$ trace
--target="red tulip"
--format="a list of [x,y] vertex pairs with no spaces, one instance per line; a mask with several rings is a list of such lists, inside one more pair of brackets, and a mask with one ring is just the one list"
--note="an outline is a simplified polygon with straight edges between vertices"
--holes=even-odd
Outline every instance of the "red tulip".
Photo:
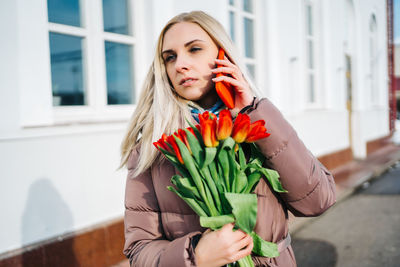
[[237,143],[241,143],[245,141],[250,129],[250,118],[249,116],[245,114],[239,113],[236,119],[235,120],[232,132],[232,137]]
[[266,137],[270,136],[270,133],[267,133],[267,129],[265,127],[265,122],[264,120],[260,120],[255,122],[250,125],[250,129],[245,141],[248,143],[253,142]]
[[205,146],[210,147],[214,147],[218,146],[219,143],[216,137],[216,118],[215,114],[210,113],[207,111],[202,114],[199,115],[199,117],[201,128],[201,132]]
[[162,134],[162,136],[158,141],[153,143],[154,146],[161,152],[163,152],[159,149],[162,148],[164,150],[165,150],[171,153],[174,153],[171,149],[167,144],[166,141],[167,143],[167,138],[166,134]]
[[167,137],[167,139],[168,143],[172,146],[174,151],[177,158],[181,164],[184,164],[184,162],[178,146],[174,137],[172,136],[174,135],[171,135]]
[[233,126],[233,124],[230,112],[226,109],[224,109],[219,113],[219,117],[217,129],[217,139],[219,140],[223,140],[227,138],[231,135]]

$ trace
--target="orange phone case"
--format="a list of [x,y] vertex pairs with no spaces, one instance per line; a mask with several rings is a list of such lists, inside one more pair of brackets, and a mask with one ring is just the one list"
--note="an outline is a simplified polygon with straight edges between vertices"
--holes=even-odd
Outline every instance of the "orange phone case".
[[[216,82],[215,86],[216,90],[217,93],[226,106],[230,109],[233,109],[235,105],[234,100],[234,90],[231,84],[230,84],[226,82]],[[224,59],[225,51],[221,48],[219,48],[218,59]],[[225,75],[222,73],[219,73],[215,76],[218,77]],[[222,67],[222,65],[217,65],[217,67]]]

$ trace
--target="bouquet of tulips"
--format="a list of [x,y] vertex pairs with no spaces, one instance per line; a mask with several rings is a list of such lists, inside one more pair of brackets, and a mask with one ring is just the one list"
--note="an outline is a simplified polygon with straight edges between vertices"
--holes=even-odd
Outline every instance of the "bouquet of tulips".
[[[215,230],[228,223],[235,222],[235,229],[239,228],[252,236],[254,245],[253,252],[258,255],[268,257],[275,257],[279,256],[276,244],[264,240],[253,231],[257,216],[257,195],[253,192],[261,177],[265,177],[276,192],[287,192],[282,186],[279,180],[279,176],[276,171],[262,167],[265,158],[254,143],[254,141],[270,136],[265,127],[265,122],[261,120],[251,123],[248,115],[239,113],[233,123],[229,110],[222,110],[219,115],[219,119],[213,114],[207,111],[199,115],[200,124],[194,125],[189,122],[190,127],[186,129],[179,129],[173,134],[169,136],[164,134],[154,145],[176,167],[180,174],[172,176],[171,181],[175,187],[169,186],[169,190],[175,193],[187,203],[200,217],[200,225]],[[254,266],[251,256],[247,256],[236,262],[240,266]],[[245,142],[249,145],[250,154],[246,156],[242,147]]]

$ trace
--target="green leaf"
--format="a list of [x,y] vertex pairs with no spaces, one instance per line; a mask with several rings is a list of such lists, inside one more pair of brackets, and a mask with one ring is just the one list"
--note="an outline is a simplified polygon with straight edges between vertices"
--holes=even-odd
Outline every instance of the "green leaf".
[[238,155],[239,159],[240,169],[243,170],[246,168],[246,160],[243,150],[242,146],[239,143],[238,147],[239,145]]
[[201,198],[197,189],[192,183],[189,178],[183,178],[178,175],[174,175],[171,179],[171,181],[178,189],[183,196],[187,197],[196,198],[199,200],[201,200]]
[[230,166],[229,162],[228,151],[221,149],[218,154],[217,156],[218,160],[218,165],[219,171],[222,175],[224,179],[223,180],[225,187],[227,191],[230,191]]
[[209,215],[206,210],[205,210],[201,207],[197,201],[191,198],[185,197],[173,187],[172,186],[168,186],[167,189],[175,193],[176,194],[188,204],[200,217],[203,216],[209,216]]
[[206,167],[202,169],[200,169],[200,172],[203,178],[204,178],[211,193],[215,204],[216,209],[217,209],[220,215],[221,211],[221,204],[218,190],[214,181],[212,178],[208,168]]
[[230,137],[226,138],[226,139],[222,141],[222,145],[221,145],[220,149],[227,150],[232,150],[234,147],[236,143],[232,137]]
[[203,168],[209,165],[210,163],[214,161],[217,152],[217,148],[215,147],[206,147],[205,150],[205,157],[204,161],[202,165],[200,165],[200,168]]
[[237,266],[242,267],[255,267],[254,262],[253,263],[252,259],[250,255],[247,256],[242,258],[237,261]]
[[255,187],[258,183],[261,178],[262,174],[260,172],[256,171],[248,175],[247,179],[248,183],[246,189],[243,193],[252,193]]
[[253,231],[250,235],[252,236],[253,240],[253,248],[252,252],[253,252],[258,255],[271,258],[280,256],[279,255],[279,253],[278,249],[277,244],[270,242],[264,240],[254,232]]
[[215,205],[215,203],[211,192],[208,186],[207,185],[205,180],[202,180],[202,183],[203,181],[205,191],[206,199],[203,199],[208,202],[206,202],[210,212],[211,216],[215,216],[220,215]]
[[281,193],[285,193],[289,191],[285,190],[279,180],[279,175],[277,171],[271,169],[263,168],[258,169],[260,170],[267,179],[274,190],[275,191]]
[[200,225],[203,227],[213,229],[211,230],[216,230],[220,228],[226,224],[231,223],[235,221],[234,216],[231,214],[227,215],[215,216],[209,217],[205,217],[201,216],[200,219]]
[[191,124],[191,121],[187,119],[186,120],[189,125],[193,130],[196,136],[202,147],[204,147],[203,139],[201,134],[200,132],[192,122]]
[[165,156],[176,168],[180,173],[182,176],[186,177],[190,177],[190,175],[186,168],[181,164],[175,156],[165,155]]
[[198,165],[200,166],[203,164],[204,160],[204,151],[199,141],[189,130],[185,129],[187,139],[191,149],[193,156],[195,159]]
[[242,230],[250,234],[253,230],[256,223],[257,213],[257,195],[253,194],[225,193],[225,196],[232,208],[232,212],[235,218],[236,225]]
[[247,187],[248,182],[247,181],[247,177],[244,172],[245,171],[239,171],[236,176],[234,180],[234,184],[232,188],[233,188],[232,192],[235,193],[242,193]]

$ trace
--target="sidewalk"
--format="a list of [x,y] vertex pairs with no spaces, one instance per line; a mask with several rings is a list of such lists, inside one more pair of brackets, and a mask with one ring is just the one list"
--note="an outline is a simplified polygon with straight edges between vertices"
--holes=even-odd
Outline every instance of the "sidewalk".
[[[389,169],[392,166],[400,161],[400,146],[390,142],[389,144],[375,152],[370,154],[365,160],[356,160],[332,170],[332,173],[335,179],[337,192],[337,202],[338,202],[349,196],[358,188],[369,181],[379,176]],[[291,215],[289,219],[289,228],[291,233],[295,232],[315,218],[307,218],[295,217]],[[129,267],[129,263],[127,259],[117,264],[111,267]]]
[[[335,179],[337,194],[337,203],[350,195],[359,187],[382,174],[395,164],[400,161],[400,145],[393,143],[389,143],[384,147],[372,153],[364,160],[356,160],[332,170],[332,173]],[[307,218],[295,217],[291,215],[289,219],[289,225],[290,233],[294,233],[306,224],[316,218]]]

